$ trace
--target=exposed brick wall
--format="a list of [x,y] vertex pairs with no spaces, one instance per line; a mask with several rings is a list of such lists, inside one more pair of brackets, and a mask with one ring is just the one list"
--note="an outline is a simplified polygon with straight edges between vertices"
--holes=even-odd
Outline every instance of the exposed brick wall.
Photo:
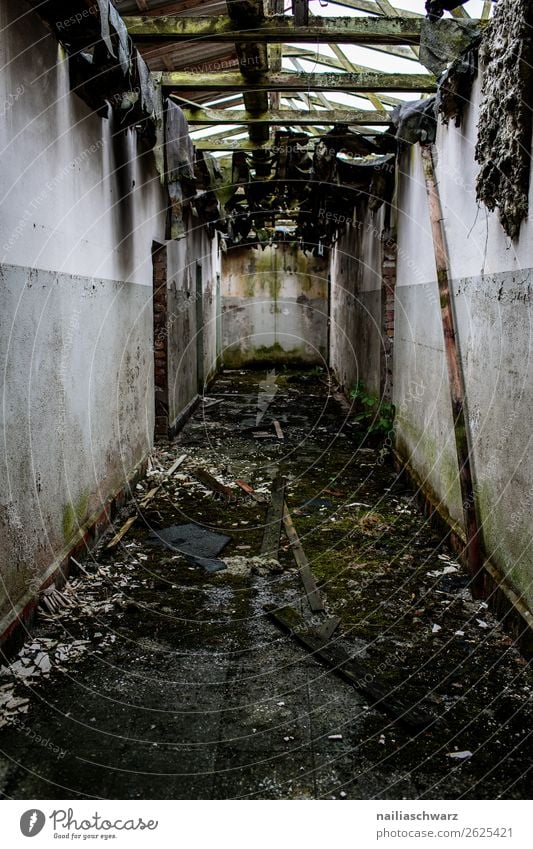
[[394,330],[394,318],[396,275],[397,246],[395,234],[389,230],[384,230],[382,237],[382,301],[383,333],[382,366],[382,394],[385,399],[390,401],[392,397],[392,390]]
[[154,243],[152,251],[153,261],[153,309],[154,331],[154,361],[155,383],[155,438],[167,438],[169,427],[168,380],[168,304],[167,281],[167,251],[165,246]]

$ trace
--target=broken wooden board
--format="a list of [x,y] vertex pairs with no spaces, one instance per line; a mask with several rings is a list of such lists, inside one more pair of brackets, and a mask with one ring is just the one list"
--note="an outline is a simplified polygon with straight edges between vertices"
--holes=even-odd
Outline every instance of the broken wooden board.
[[435,721],[435,717],[409,704],[408,700],[403,698],[389,685],[375,679],[371,673],[371,667],[355,657],[351,657],[341,646],[327,642],[316,628],[309,627],[298,611],[290,607],[277,608],[268,606],[264,608],[272,620],[281,628],[287,631],[299,642],[303,645],[318,659],[368,697],[371,704],[385,711],[396,720],[400,721],[413,731],[419,731],[427,727]]
[[332,616],[325,621],[317,630],[317,632],[324,640],[329,641],[334,633],[337,629],[341,621],[340,617]]
[[309,604],[313,612],[320,612],[324,610],[324,605],[299,537],[285,502],[283,503],[283,520],[285,529],[295,561],[298,567]]
[[235,502],[237,499],[236,493],[229,487],[219,481],[204,469],[196,468],[192,470],[191,474],[199,481],[214,492],[222,495],[231,503]]
[[240,488],[255,501],[260,504],[264,504],[266,500],[262,495],[257,494],[254,490],[251,485],[240,479],[235,481],[236,485]]
[[112,549],[117,545],[137,519],[138,515],[137,513],[128,518],[117,533],[113,537],[109,543],[107,544],[106,549]]
[[279,476],[274,479],[272,484],[271,495],[271,501],[267,511],[264,533],[261,550],[261,555],[278,559],[279,545],[284,508],[284,498],[285,480]]
[[[136,513],[127,519],[119,530],[106,546],[106,549],[112,549],[117,545],[137,519],[139,514]],[[137,505],[137,509],[146,507],[149,502],[160,489],[160,484],[150,490]]]
[[85,568],[78,560],[71,556],[70,561],[74,564],[76,568],[80,571],[87,577],[89,577],[89,573],[88,572]]
[[204,397],[203,401],[203,405],[204,409],[209,409],[221,403],[223,399],[219,399],[207,398]]
[[149,490],[149,491],[139,502],[138,506],[142,508],[146,507],[149,502],[155,495],[159,490],[161,485],[158,485]]
[[284,440],[284,435],[280,424],[279,421],[275,420],[274,419],[273,423],[277,438],[281,440]]
[[176,460],[168,470],[166,473],[169,478],[184,461],[188,455],[184,454],[179,457]]

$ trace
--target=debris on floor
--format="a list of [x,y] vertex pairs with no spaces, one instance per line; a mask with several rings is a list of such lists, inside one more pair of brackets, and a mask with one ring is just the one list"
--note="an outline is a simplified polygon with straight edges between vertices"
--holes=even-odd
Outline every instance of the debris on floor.
[[232,575],[246,576],[253,575],[265,576],[266,575],[283,573],[283,568],[277,559],[261,556],[235,556],[224,559],[225,566]]
[[150,540],[174,551],[189,555],[193,557],[208,558],[216,557],[230,541],[230,537],[212,531],[194,523],[190,523],[182,525],[175,525],[151,532]]
[[[204,403],[171,444],[159,446],[150,457],[146,477],[134,486],[132,498],[105,537],[78,565],[68,582],[43,594],[35,631],[22,650],[0,668],[1,783],[11,798],[52,798],[68,785],[71,798],[484,798],[528,798],[533,714],[531,669],[484,603],[472,598],[466,573],[418,509],[414,496],[378,451],[362,446],[333,385],[315,373],[227,372],[209,390],[216,404]],[[254,439],[258,423],[270,438]]]
[[468,750],[464,751],[460,751],[452,752],[447,753],[447,757],[462,760],[467,759],[472,757],[472,752]]
[[325,639],[319,630],[309,625],[293,608],[286,607],[278,609],[268,608],[268,614],[278,626],[285,629],[309,650],[316,658],[332,668],[334,672],[368,696],[371,704],[378,706],[392,716],[414,730],[424,729],[436,720],[436,716],[418,709],[418,697],[410,698],[408,694],[401,699],[398,689],[405,689],[399,684],[391,691],[390,686],[381,682],[374,672],[373,665],[365,664],[358,656],[358,652],[348,652],[340,643],[332,644]]

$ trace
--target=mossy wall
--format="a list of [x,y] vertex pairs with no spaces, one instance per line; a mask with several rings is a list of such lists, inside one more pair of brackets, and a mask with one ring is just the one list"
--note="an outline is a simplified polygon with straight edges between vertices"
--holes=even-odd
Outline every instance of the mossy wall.
[[[533,539],[531,515],[533,504],[533,460],[529,448],[533,401],[531,374],[531,329],[533,321],[533,245],[531,221],[523,222],[519,237],[510,243],[497,211],[492,212],[476,200],[476,181],[479,168],[474,159],[484,71],[482,65],[473,89],[471,106],[465,110],[461,127],[438,125],[435,161],[449,259],[451,298],[456,319],[457,339],[466,388],[466,407],[477,503],[487,556],[533,609]],[[463,523],[450,397],[433,244],[419,146],[413,146],[401,156],[397,194],[398,261],[395,312],[393,400],[397,409],[397,449],[417,475],[426,490],[459,525]]]
[[300,365],[325,365],[327,361],[328,260],[324,257],[317,257],[304,253],[291,244],[279,243],[264,248],[234,247],[223,256],[221,278],[222,284],[222,355],[225,366],[236,368],[245,365],[283,364]]
[[385,225],[385,209],[383,205],[377,212],[367,211],[348,225],[339,237],[332,252],[331,275],[331,328],[330,351],[331,365],[340,384],[347,393],[359,381],[363,381],[371,392],[380,395],[382,387],[383,326],[382,267],[382,236]]

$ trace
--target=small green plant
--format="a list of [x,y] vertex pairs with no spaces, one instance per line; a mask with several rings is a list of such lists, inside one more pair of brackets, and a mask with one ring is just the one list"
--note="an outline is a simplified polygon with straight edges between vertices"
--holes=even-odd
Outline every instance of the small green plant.
[[392,430],[395,414],[395,408],[393,404],[382,400],[376,395],[370,392],[363,381],[358,381],[349,394],[354,399],[357,412],[353,421],[359,428],[368,434],[380,438],[385,438]]

